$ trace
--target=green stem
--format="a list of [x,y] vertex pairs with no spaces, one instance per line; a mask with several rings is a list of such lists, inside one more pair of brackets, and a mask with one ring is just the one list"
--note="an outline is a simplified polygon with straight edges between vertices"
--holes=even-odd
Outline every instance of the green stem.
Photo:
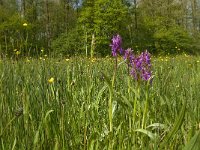
[[63,150],[64,150],[65,146],[64,133],[64,105],[60,107],[62,107],[61,110],[62,108],[62,112],[61,125],[62,139],[62,144]]
[[138,85],[136,85],[136,92],[138,93],[135,93],[134,104],[133,109],[134,107],[133,112],[133,124],[137,123],[136,122],[136,114],[137,108],[136,110],[137,106],[137,102],[138,98],[137,99],[137,94],[140,95],[140,90]]
[[[133,109],[133,124],[132,122],[133,126],[131,127],[135,129],[136,127],[136,114],[137,108],[136,110],[137,106],[137,96],[135,92],[134,104]],[[134,133],[133,138],[133,145],[135,145],[136,139],[136,135],[135,134],[137,133]],[[139,89],[137,86],[137,88],[138,92],[137,90],[138,94],[139,94]]]
[[142,128],[143,130],[146,126],[146,121],[148,109],[149,98],[148,97],[148,92],[147,90],[145,94],[146,100],[145,107],[143,115],[142,124]]
[[114,72],[112,82],[112,87],[114,87],[114,84],[117,72],[117,57],[115,57],[115,61]]
[[113,96],[112,98],[113,93],[112,89],[114,87],[109,88],[110,93],[108,105],[109,105],[109,119],[110,133],[109,149],[109,150],[113,149],[112,146],[112,138],[113,130],[113,126],[112,117],[113,119],[112,109],[113,105],[112,100]]

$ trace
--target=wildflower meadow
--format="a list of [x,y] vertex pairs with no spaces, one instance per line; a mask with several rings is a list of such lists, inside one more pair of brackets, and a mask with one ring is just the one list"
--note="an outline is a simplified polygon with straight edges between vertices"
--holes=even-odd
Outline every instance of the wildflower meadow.
[[200,57],[183,54],[176,56],[155,56],[149,53],[148,50],[138,53],[130,48],[125,50],[122,46],[122,38],[118,35],[114,35],[110,45],[112,56],[101,58],[72,57],[68,58],[53,58],[46,56],[41,56],[40,59],[32,58],[10,59],[0,59],[0,112],[1,116],[0,123],[0,149],[5,150],[11,149],[22,150],[94,150],[128,150],[145,149],[159,150],[163,149],[170,150],[199,150],[200,146],[200,106],[199,102],[200,98]]

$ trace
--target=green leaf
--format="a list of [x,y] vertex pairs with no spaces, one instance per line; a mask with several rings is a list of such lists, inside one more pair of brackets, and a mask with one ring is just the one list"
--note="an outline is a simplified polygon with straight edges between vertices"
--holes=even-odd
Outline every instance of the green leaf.
[[200,129],[192,138],[189,142],[190,143],[187,143],[183,150],[199,150],[200,148]]
[[160,149],[161,149],[165,146],[167,145],[170,140],[171,138],[172,140],[172,135],[173,137],[180,128],[183,122],[185,114],[186,108],[186,104],[187,104],[186,100],[185,100],[181,109],[181,111],[175,123],[173,128],[171,130],[164,138],[164,139],[160,145]]
[[[33,144],[34,142],[34,148],[37,143],[39,139],[39,130],[37,130],[35,136],[34,135],[34,140]],[[39,128],[40,130],[40,127]]]
[[99,92],[97,96],[96,102],[97,101],[98,103],[102,95],[107,88],[107,84],[106,86],[105,84]]
[[158,128],[164,129],[168,127],[164,124],[158,123],[154,123],[148,126],[147,127],[147,128],[151,128],[152,126],[153,129]]
[[34,135],[34,140],[33,144],[34,142],[34,147],[35,147],[39,140],[39,135],[41,128],[42,130],[43,123],[45,123],[46,125],[47,118],[50,114],[51,113],[55,110],[49,110],[45,115],[45,116],[42,121],[41,121],[37,131],[36,132],[35,137]]
[[93,150],[94,148],[95,140],[93,140],[90,142],[89,149],[89,150]]
[[133,93],[134,91],[135,96],[139,99],[140,99],[140,95],[138,91],[135,89],[134,88],[130,88]]
[[46,114],[44,119],[46,123],[47,118],[50,114],[51,113],[55,110],[49,110]]
[[143,129],[137,129],[133,131],[138,132],[140,132],[146,134],[150,139],[155,140],[156,140],[156,136],[157,138],[156,134],[155,134],[150,131]]
[[12,149],[13,150],[15,149],[16,141],[16,136],[13,144]]
[[133,108],[129,100],[124,96],[120,93],[118,92],[115,93],[122,98],[120,102],[119,100],[119,103],[123,103],[124,104],[130,108],[132,109]]

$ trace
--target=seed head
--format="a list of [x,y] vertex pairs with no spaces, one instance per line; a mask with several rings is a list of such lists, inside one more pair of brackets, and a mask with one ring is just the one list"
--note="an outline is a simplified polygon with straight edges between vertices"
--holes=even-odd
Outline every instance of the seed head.
[[23,107],[18,108],[15,112],[15,116],[18,117],[22,115],[23,113]]

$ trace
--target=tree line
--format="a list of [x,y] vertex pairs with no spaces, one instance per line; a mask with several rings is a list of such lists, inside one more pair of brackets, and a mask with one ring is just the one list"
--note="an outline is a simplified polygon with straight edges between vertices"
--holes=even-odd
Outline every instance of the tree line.
[[152,53],[157,54],[170,54],[187,53],[198,54],[200,51],[200,0],[114,0],[0,0],[0,52],[2,56],[14,56],[16,51],[25,56],[32,56],[44,53],[55,56],[64,56],[81,55],[90,57],[97,56],[103,56],[110,55],[111,53],[109,44],[113,35],[120,34],[123,39],[123,47],[128,48],[130,47],[137,52],[147,49]]

